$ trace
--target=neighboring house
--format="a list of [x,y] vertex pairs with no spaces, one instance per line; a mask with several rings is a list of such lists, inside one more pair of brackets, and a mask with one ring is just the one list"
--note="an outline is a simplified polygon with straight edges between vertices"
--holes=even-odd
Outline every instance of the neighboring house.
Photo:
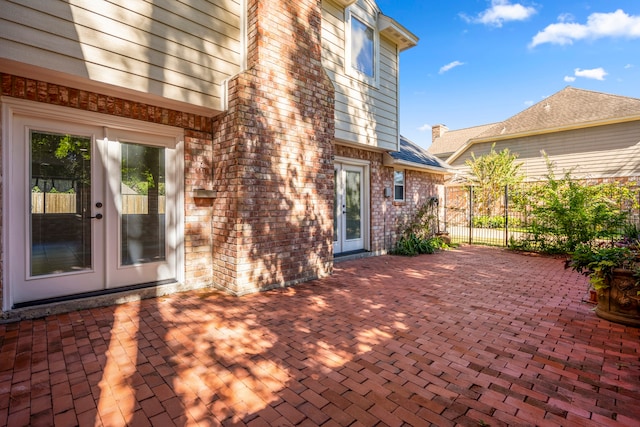
[[449,131],[447,125],[439,124],[432,126],[432,142],[427,151],[441,160],[446,162],[446,160],[468,141],[476,137],[489,129],[496,124],[492,123],[453,131]]
[[[108,294],[145,296],[210,286],[238,295],[291,284],[331,274],[334,256],[355,251],[381,255],[394,243],[388,228],[397,211],[409,209],[425,195],[432,196],[448,171],[440,166],[383,162],[387,152],[400,152],[398,84],[400,52],[417,44],[417,38],[368,0],[209,0],[173,3],[170,9],[154,1],[113,1],[101,3],[0,1],[0,66],[2,119],[2,260],[2,310],[5,317],[27,316],[34,306],[45,312],[68,309],[54,305],[73,298],[73,308],[108,302]],[[51,209],[34,212],[30,207],[34,185],[57,181],[73,185],[74,212]],[[145,207],[123,211],[124,188],[140,188]],[[404,174],[404,200],[393,198],[394,178]]]
[[523,163],[522,169],[528,181],[543,179],[548,172],[544,152],[555,166],[556,176],[570,170],[575,178],[603,179],[610,178],[634,178],[640,176],[640,99],[589,91],[570,87],[566,88],[506,120],[499,123],[455,131],[449,131],[441,125],[433,127],[433,141],[429,151],[460,171],[466,171],[465,161],[472,159],[472,153],[477,157],[489,152],[493,144],[498,152],[506,148],[518,155],[518,161]]

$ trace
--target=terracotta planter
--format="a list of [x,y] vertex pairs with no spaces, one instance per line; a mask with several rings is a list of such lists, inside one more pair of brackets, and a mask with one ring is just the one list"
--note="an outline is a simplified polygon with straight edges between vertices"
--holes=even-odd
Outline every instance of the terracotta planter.
[[639,288],[635,286],[636,279],[631,271],[622,269],[614,269],[609,288],[598,290],[598,303],[595,311],[598,316],[602,318],[613,322],[631,326],[640,327],[640,297],[636,294]]
[[448,232],[439,232],[434,234],[436,237],[440,237],[445,244],[450,245],[451,243],[451,239]]

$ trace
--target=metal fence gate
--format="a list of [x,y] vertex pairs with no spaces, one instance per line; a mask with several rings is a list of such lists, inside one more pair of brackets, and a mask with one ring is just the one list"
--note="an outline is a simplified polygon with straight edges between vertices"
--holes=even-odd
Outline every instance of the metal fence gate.
[[[468,186],[445,186],[444,215],[444,231],[448,233],[452,243],[482,244],[496,246],[509,246],[510,239],[519,240],[528,235],[529,215],[531,208],[526,206],[515,209],[514,199],[522,200],[522,196],[532,184],[524,183],[518,186],[506,186],[494,194],[488,195],[482,192],[478,187]],[[635,224],[640,224],[640,211],[636,208],[629,210],[629,221]],[[634,189],[635,199],[640,203],[640,186],[636,185]]]
[[446,187],[445,196],[444,223],[452,243],[483,244],[497,246],[507,246],[510,238],[510,220],[508,192],[504,190],[492,201],[490,207],[487,202],[483,202],[477,192],[477,188],[472,186],[466,187]]

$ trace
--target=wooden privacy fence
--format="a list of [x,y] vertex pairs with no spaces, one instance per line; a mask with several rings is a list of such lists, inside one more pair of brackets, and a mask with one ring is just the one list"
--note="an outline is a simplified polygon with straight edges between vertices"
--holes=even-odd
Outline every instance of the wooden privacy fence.
[[77,213],[76,204],[77,194],[61,193],[31,193],[31,212],[36,214],[49,213]]
[[[122,214],[148,214],[148,196],[144,195],[122,195]],[[158,213],[163,214],[165,213],[165,204],[166,196],[158,196]]]
[[[74,214],[78,213],[77,194],[69,193],[31,193],[31,213],[38,214],[62,214],[67,213]],[[148,214],[148,196],[144,195],[122,195],[122,205],[121,214]],[[165,214],[165,196],[159,196],[158,204],[159,214]]]

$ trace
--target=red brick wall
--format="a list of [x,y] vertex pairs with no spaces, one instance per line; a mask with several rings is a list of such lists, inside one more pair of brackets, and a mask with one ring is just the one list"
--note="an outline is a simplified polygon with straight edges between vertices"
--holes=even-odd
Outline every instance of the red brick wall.
[[392,207],[390,198],[384,198],[384,188],[393,185],[393,170],[383,166],[383,154],[378,152],[369,151],[346,146],[336,145],[335,150],[336,156],[360,160],[368,161],[370,165],[370,224],[371,228],[370,245],[371,252],[380,252],[388,249],[385,243],[390,235],[392,217],[391,213]]
[[[184,128],[185,134],[185,270],[187,284],[214,284],[233,293],[241,294],[280,285],[288,284],[330,274],[332,266],[333,168],[333,87],[321,65],[321,0],[286,2],[276,0],[249,0],[249,16],[248,70],[230,81],[229,112],[213,120],[208,118],[101,94],[5,74],[1,76],[2,95]],[[219,198],[213,200],[192,198],[192,191],[198,188],[217,190]]]
[[249,0],[248,5],[249,15],[248,70],[229,81],[229,109],[226,115],[217,118],[214,123],[214,186],[219,192],[214,202],[213,235],[214,282],[216,286],[238,294],[294,283],[330,274],[332,266],[333,169],[332,160],[332,138],[334,133],[333,88],[321,65],[320,25],[321,21],[321,0],[305,0],[286,2],[275,0]]
[[394,202],[394,232],[398,234],[402,232],[403,225],[412,220],[417,209],[421,207],[432,197],[438,197],[440,209],[444,206],[444,176],[411,170],[405,170],[405,202]]
[[[336,145],[335,152],[337,156],[368,161],[370,165],[370,200],[371,252],[383,252],[392,249],[398,234],[398,228],[408,220],[415,211],[432,196],[438,196],[442,204],[444,176],[409,170],[405,170],[405,202],[393,202],[394,174],[394,168],[383,166],[383,153],[369,151],[346,146]],[[392,188],[392,197],[384,198],[384,188]]]
[[185,281],[190,286],[203,286],[212,284],[211,252],[212,248],[211,229],[211,201],[191,198],[191,191],[196,188],[212,188],[212,150],[211,119],[201,116],[96,93],[7,74],[0,74],[2,95],[27,100],[138,120],[183,128],[185,134]]

